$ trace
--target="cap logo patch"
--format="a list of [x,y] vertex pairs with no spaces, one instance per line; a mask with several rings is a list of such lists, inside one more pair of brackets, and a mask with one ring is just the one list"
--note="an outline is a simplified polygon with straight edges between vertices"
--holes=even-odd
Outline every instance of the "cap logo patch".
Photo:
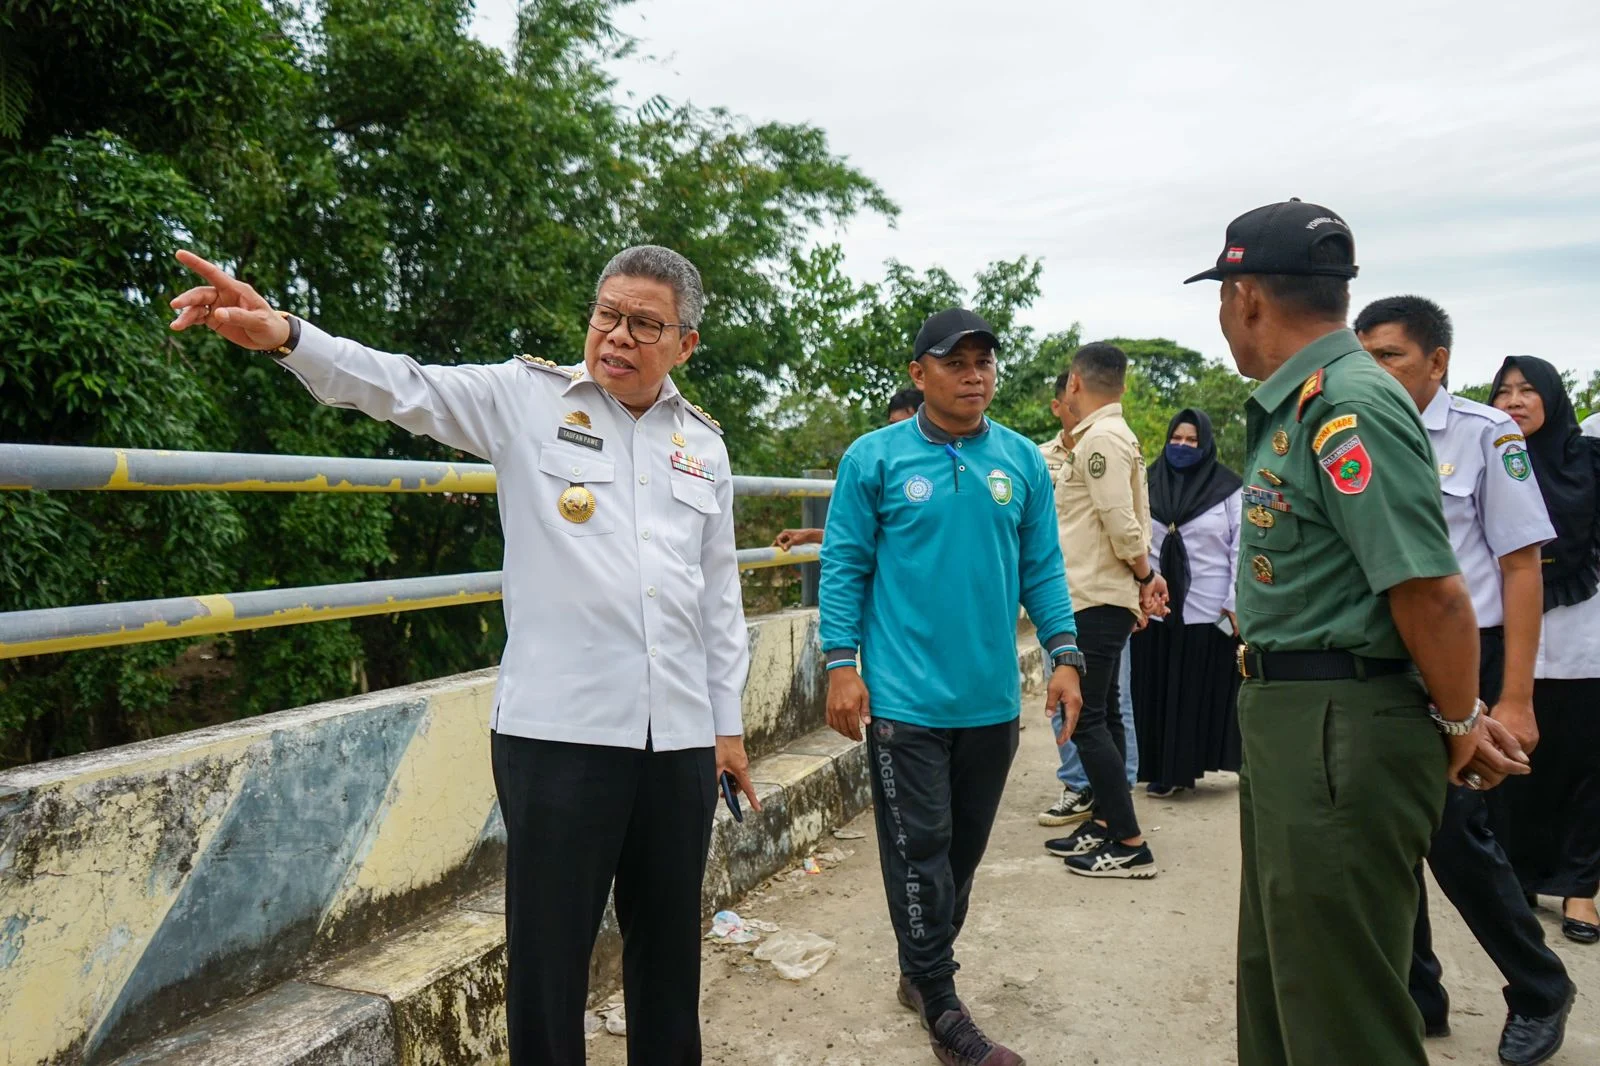
[[1334,224],[1348,229],[1341,219],[1329,216],[1320,216],[1307,223],[1306,228],[1310,230],[1314,230],[1322,224]]
[[1243,246],[1234,246],[1227,249],[1225,257],[1225,261],[1229,263],[1241,263],[1244,256],[1245,250]]

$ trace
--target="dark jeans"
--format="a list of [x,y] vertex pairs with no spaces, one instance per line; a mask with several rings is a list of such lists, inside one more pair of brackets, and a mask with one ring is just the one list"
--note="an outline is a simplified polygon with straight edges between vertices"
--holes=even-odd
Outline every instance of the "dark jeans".
[[1137,618],[1126,608],[1100,605],[1076,613],[1078,646],[1086,661],[1086,670],[1081,682],[1083,709],[1072,738],[1076,746],[1095,799],[1094,818],[1105,821],[1112,839],[1123,840],[1140,835],[1129,786],[1124,775],[1126,741],[1120,710],[1108,714],[1108,708],[1119,708],[1118,676],[1121,658]]
[[[1564,965],[1545,942],[1541,924],[1528,905],[1514,869],[1490,827],[1489,794],[1450,785],[1441,824],[1433,838],[1428,863],[1440,887],[1507,981],[1503,993],[1510,1012],[1540,1017],[1558,1011],[1566,1001],[1570,983]],[[1409,983],[1410,993],[1428,1023],[1444,1022],[1449,1009],[1441,981],[1442,967],[1432,948],[1429,912],[1421,864],[1415,869],[1420,895]],[[1481,632],[1480,697],[1491,706],[1498,698],[1503,675],[1503,631],[1499,627]]]
[[938,729],[875,717],[867,733],[880,861],[892,925],[896,933],[901,974],[918,983],[948,977],[958,970],[952,948],[966,917],[974,875],[984,853],[1018,742],[1018,720],[983,727]]
[[506,1008],[511,1066],[582,1066],[586,1058],[583,1024],[590,958],[614,877],[616,911],[623,942],[629,1066],[697,1066],[702,1061],[698,1008],[700,976],[701,888],[716,800],[714,749],[702,748],[665,752],[536,740],[494,733],[491,739],[493,771],[508,841],[506,918],[508,949]]

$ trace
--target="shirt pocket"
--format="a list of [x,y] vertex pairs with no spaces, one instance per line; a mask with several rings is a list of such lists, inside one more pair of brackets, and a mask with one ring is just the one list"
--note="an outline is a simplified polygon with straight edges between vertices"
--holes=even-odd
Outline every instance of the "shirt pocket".
[[1251,525],[1241,540],[1239,608],[1258,614],[1273,615],[1297,614],[1305,608],[1307,595],[1301,546],[1300,519],[1289,513],[1269,511],[1275,521],[1269,528]]
[[[543,475],[536,480],[536,505],[541,521],[573,538],[614,533],[618,508],[622,505],[615,488],[615,464],[613,460],[587,450],[563,444],[545,443],[540,446],[539,469]],[[575,520],[566,514],[581,514],[585,491],[593,498],[592,512],[587,519]],[[563,494],[575,489],[579,490],[568,496],[567,505],[563,506]]]
[[674,504],[668,523],[668,543],[685,562],[699,566],[705,527],[711,516],[721,513],[712,482],[692,476],[674,474],[669,477]]

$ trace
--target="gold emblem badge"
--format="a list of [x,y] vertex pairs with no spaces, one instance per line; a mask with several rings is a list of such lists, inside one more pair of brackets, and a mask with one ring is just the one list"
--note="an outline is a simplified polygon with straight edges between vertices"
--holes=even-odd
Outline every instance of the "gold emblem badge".
[[1249,521],[1258,528],[1267,529],[1274,527],[1276,523],[1276,518],[1273,512],[1265,506],[1257,505],[1251,508],[1247,515]]
[[1439,464],[1438,470],[1441,477],[1447,477],[1453,474],[1455,470],[1454,464],[1446,462]]
[[681,432],[674,432],[671,437],[671,442],[676,446],[681,448],[686,446],[686,440],[684,436]]
[[1289,437],[1285,430],[1280,428],[1274,434],[1272,438],[1271,445],[1273,450],[1277,455],[1282,456],[1286,455],[1290,448],[1290,442]]
[[578,409],[567,414],[564,418],[565,424],[588,428],[592,427],[590,416],[585,412]]
[[1272,562],[1266,556],[1257,554],[1252,559],[1252,568],[1256,580],[1269,585],[1274,583],[1274,570]]
[[1258,471],[1259,475],[1273,485],[1280,486],[1285,482],[1274,472],[1266,468],[1260,468]]
[[594,516],[597,501],[591,491],[582,485],[572,485],[563,491],[558,499],[558,511],[565,520],[578,524],[586,522]]

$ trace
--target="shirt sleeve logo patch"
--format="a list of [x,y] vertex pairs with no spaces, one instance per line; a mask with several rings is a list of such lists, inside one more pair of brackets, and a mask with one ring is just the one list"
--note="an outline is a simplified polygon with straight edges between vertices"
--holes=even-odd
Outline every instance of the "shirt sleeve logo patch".
[[1013,493],[1011,479],[1003,470],[994,469],[987,476],[987,483],[992,497],[998,505],[1007,505],[1011,501]]
[[933,493],[933,484],[927,477],[920,475],[913,475],[907,479],[903,486],[903,491],[907,500],[912,503],[922,503],[930,499]]
[[1316,434],[1313,441],[1313,451],[1320,455],[1322,449],[1330,437],[1337,433],[1357,428],[1357,416],[1353,414],[1348,414],[1333,419],[1323,425]]
[[1354,495],[1361,493],[1370,483],[1372,471],[1372,461],[1358,435],[1353,435],[1326,456],[1319,459],[1319,463],[1341,494]]
[[1519,481],[1526,481],[1531,473],[1531,467],[1525,449],[1519,445],[1513,445],[1503,453],[1502,458],[1507,473],[1513,478]]
[[1106,469],[1106,461],[1103,453],[1095,452],[1089,457],[1088,464],[1088,470],[1092,478],[1099,478],[1105,475]]

